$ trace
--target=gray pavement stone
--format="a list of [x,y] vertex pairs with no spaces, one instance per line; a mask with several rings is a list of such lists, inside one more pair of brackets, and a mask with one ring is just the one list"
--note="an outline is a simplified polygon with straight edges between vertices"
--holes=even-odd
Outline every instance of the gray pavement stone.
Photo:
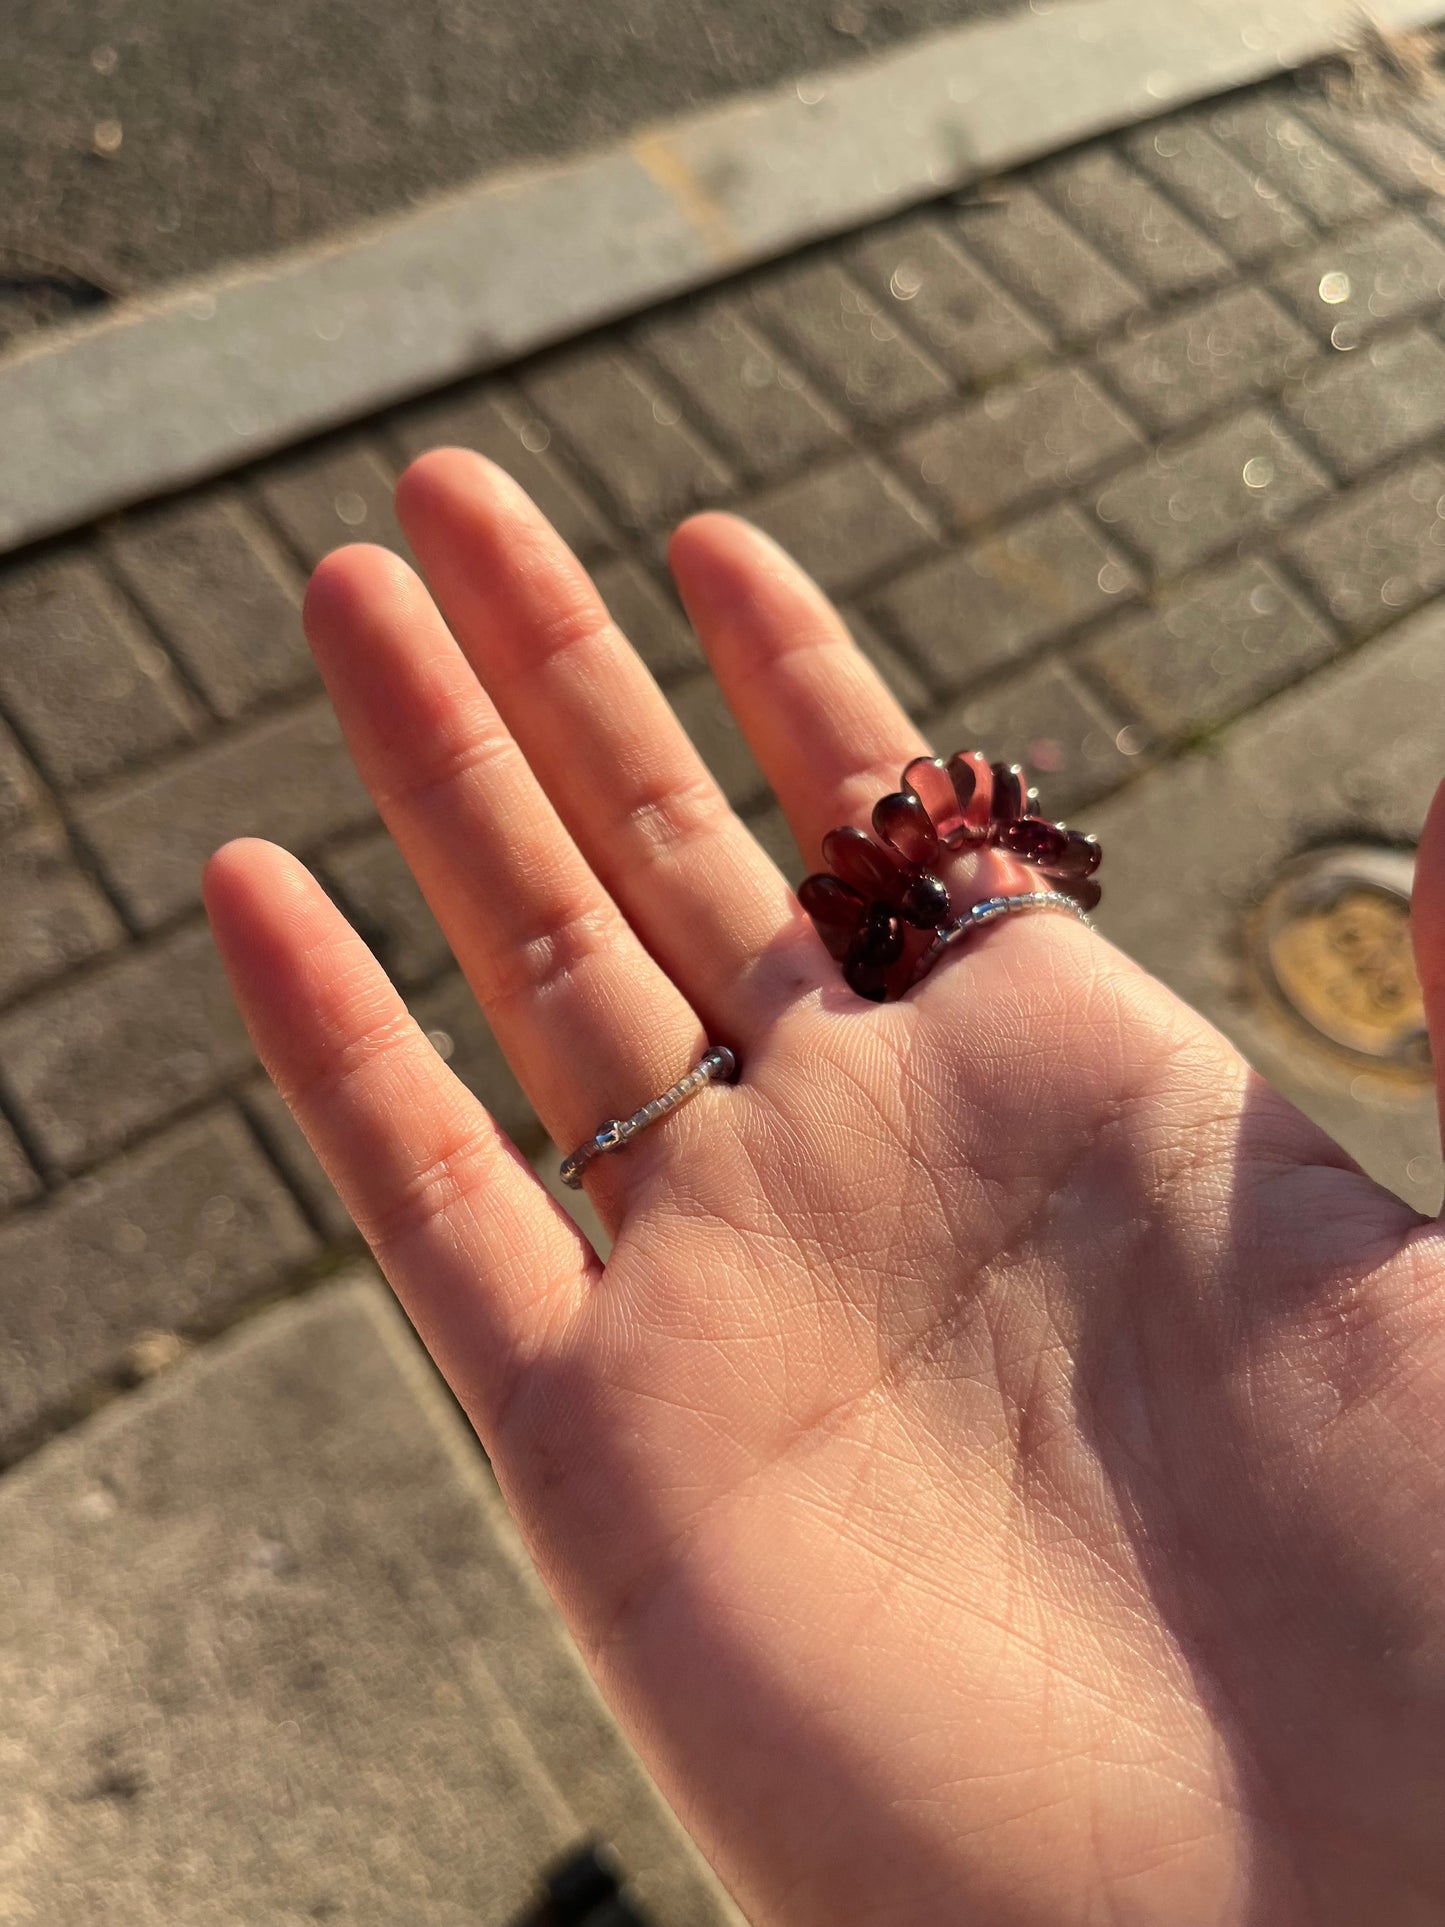
[[1272,287],[1324,345],[1350,349],[1391,322],[1436,314],[1445,295],[1445,244],[1411,215],[1401,212],[1369,228],[1333,235],[1290,259],[1272,275]]
[[1099,518],[1145,556],[1157,577],[1177,574],[1241,539],[1269,532],[1327,489],[1327,480],[1314,463],[1269,415],[1257,407],[1207,429],[1188,440],[1163,447],[1107,485],[1096,500]]
[[0,1019],[0,1081],[39,1154],[56,1170],[74,1171],[215,1091],[252,1062],[251,1050],[208,930],[186,927],[165,940],[106,959],[85,974],[38,993]]
[[108,535],[109,556],[131,593],[214,716],[228,720],[273,697],[302,688],[316,679],[299,618],[300,586],[293,567],[241,496],[228,489],[122,520]]
[[447,941],[397,845],[383,828],[331,846],[317,856],[316,869],[360,935],[368,944],[393,982],[403,989],[413,989],[433,979],[453,961]]
[[0,842],[0,902],[4,907],[4,941],[0,945],[0,1003],[123,941],[125,930],[110,903],[76,864],[62,827],[42,820],[20,829]]
[[848,245],[845,254],[854,271],[958,381],[979,384],[996,379],[1025,361],[1048,354],[1051,344],[1048,334],[996,281],[966,255],[934,210],[928,210],[872,231]]
[[386,435],[405,462],[441,445],[472,448],[500,466],[518,482],[580,559],[589,563],[615,546],[615,535],[600,507],[554,450],[552,430],[509,383],[493,381],[483,385],[472,384],[425,401],[390,418]]
[[161,650],[145,635],[120,596],[86,554],[62,554],[0,576],[0,698],[47,774],[62,788],[95,779],[170,746],[194,732],[194,713]]
[[1445,431],[1445,344],[1418,326],[1398,336],[1379,338],[1353,353],[1318,364],[1280,398],[1286,417],[1324,454],[1337,474],[1350,480]]
[[1155,740],[1175,739],[1212,728],[1322,664],[1338,647],[1331,632],[1278,575],[1254,558],[1213,571],[1176,589],[1150,609],[1126,614],[1088,643],[1082,655],[1127,711],[1146,722]]
[[369,440],[358,436],[327,442],[275,462],[262,472],[253,485],[257,499],[308,570],[334,549],[356,542],[379,543],[410,559],[410,553],[393,505],[394,477],[390,467]]
[[0,1484],[0,1510],[19,1579],[0,1587],[0,1728],[11,1771],[0,1789],[0,1820],[11,1843],[2,1892],[15,1917],[79,1927],[352,1923],[357,1927],[502,1927],[532,1901],[542,1864],[594,1832],[612,1842],[649,1917],[676,1927],[722,1927],[730,1911],[610,1722],[523,1560],[479,1452],[373,1273],[361,1270],[263,1315],[50,1446]]
[[216,1330],[284,1274],[311,1259],[319,1247],[288,1191],[237,1117],[219,1110],[190,1120],[33,1211],[0,1225],[0,1358],[0,1454],[12,1454],[45,1420],[72,1412],[125,1373],[143,1342],[157,1332],[197,1337]]
[[829,592],[842,597],[936,544],[936,529],[926,510],[880,465],[860,455],[812,471],[740,505],[740,511],[778,542]]
[[199,901],[200,872],[205,861],[220,844],[237,834],[259,834],[303,853],[333,835],[371,821],[375,810],[346,750],[333,709],[323,696],[302,706],[206,744],[108,792],[82,801],[75,816],[105,875],[139,928],[154,928]]
[[979,691],[967,693],[930,724],[930,736],[943,755],[961,747],[982,747],[988,755],[1022,763],[1041,790],[1044,809],[1056,816],[1084,806],[1134,773],[1130,751],[1143,746],[1139,731],[1126,733],[1128,727],[1082,684],[1066,663],[1044,661]]
[[[1438,693],[1445,650],[1445,609],[1437,605],[1238,723],[1215,747],[1162,765],[1101,809],[1090,823],[1109,851],[1101,924],[1104,933],[1220,1026],[1262,1072],[1326,1129],[1376,1177],[1431,1213],[1439,1204],[1439,1135],[1433,1090],[1402,1088],[1334,1056],[1250,989],[1245,932],[1250,911],[1286,859],[1322,843],[1358,838],[1408,846],[1414,842],[1445,761],[1445,733]],[[1189,915],[1181,917],[1179,897],[1158,879],[1189,877]]]
[[1359,486],[1319,512],[1284,541],[1284,551],[1314,585],[1335,619],[1356,635],[1375,631],[1445,587],[1445,467],[1431,457]]
[[558,447],[568,447],[595,480],[623,527],[644,530],[672,522],[723,497],[733,481],[721,459],[682,418],[680,410],[651,384],[636,358],[605,342],[567,350],[531,367],[521,378],[522,391],[551,427]]
[[1108,145],[1098,143],[1035,170],[1033,182],[1104,255],[1120,264],[1135,284],[1155,296],[1173,296],[1229,277],[1234,269],[1229,257],[1187,216]]
[[906,338],[894,322],[834,258],[816,257],[764,273],[751,284],[749,306],[773,335],[786,341],[837,405],[867,425],[884,427],[936,405],[952,394],[951,385],[940,369]]
[[1112,608],[1138,584],[1131,566],[1073,506],[1056,504],[998,534],[912,570],[869,600],[868,609],[886,632],[896,636],[943,691],[955,691],[983,672],[1025,655]]
[[1065,341],[1084,339],[1114,325],[1141,304],[1140,291],[1054,210],[1032,186],[1011,181],[982,198],[965,203],[955,216],[961,241]]
[[926,485],[945,504],[956,524],[966,527],[1047,493],[1060,491],[1085,480],[1097,470],[1143,445],[1143,436],[1088,375],[1065,364],[991,391],[900,436],[894,454],[906,475]]
[[594,581],[612,617],[655,676],[664,681],[696,670],[703,665],[702,651],[691,626],[675,598],[665,592],[641,565],[627,558],[613,558],[593,570]]
[[33,813],[39,797],[39,780],[4,722],[0,719],[0,834],[8,832]]
[[1313,233],[1309,224],[1272,183],[1237,158],[1214,139],[1201,117],[1187,117],[1140,129],[1124,137],[1123,146],[1131,159],[1179,200],[1201,224],[1238,262],[1247,263],[1284,249],[1306,245]]
[[41,1181],[10,1125],[0,1116],[0,1215],[27,1201],[40,1194]]
[[1380,188],[1327,143],[1295,111],[1294,89],[1287,93],[1259,90],[1230,98],[1207,112],[1209,133],[1323,228],[1329,228],[1376,215],[1384,211],[1386,199]]
[[809,871],[821,862],[821,852],[814,852],[811,863],[806,861],[779,805],[772,803],[747,819],[748,827],[787,881],[795,887]]
[[739,809],[758,803],[767,792],[766,781],[712,674],[706,671],[675,688],[670,695],[671,706],[730,802]]
[[1161,434],[1173,432],[1236,401],[1270,391],[1307,368],[1318,356],[1310,336],[1262,291],[1254,287],[1232,287],[1185,308],[1148,319],[1099,350],[1097,364],[1106,379],[1146,423]]
[[642,320],[633,338],[686,397],[687,404],[747,483],[757,485],[845,447],[847,439],[836,416],[823,405],[802,375],[747,318],[744,298],[727,288]]
[[480,1099],[494,1119],[524,1153],[535,1149],[544,1133],[461,973],[453,971],[432,987],[411,999],[411,1012],[454,1074]]
[[237,1095],[248,1122],[304,1207],[305,1214],[328,1247],[355,1242],[360,1236],[329,1178],[269,1077],[262,1072],[246,1082]]
[[1337,146],[1396,195],[1445,194],[1445,159],[1433,144],[1419,134],[1402,111],[1375,111],[1361,104],[1300,91],[1298,112]]

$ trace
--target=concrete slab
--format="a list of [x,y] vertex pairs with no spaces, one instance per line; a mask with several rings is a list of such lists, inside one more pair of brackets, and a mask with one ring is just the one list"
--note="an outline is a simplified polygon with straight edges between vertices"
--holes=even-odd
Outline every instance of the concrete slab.
[[343,1921],[356,1927],[503,1927],[532,1896],[539,1869],[592,1831],[611,1840],[642,1902],[671,1927],[715,1927],[732,1916],[616,1734],[522,1562],[481,1456],[374,1274],[362,1272],[268,1313],[34,1456],[0,1483],[5,1558],[0,1597],[0,1919],[74,1927],[256,1927]]
[[[1040,0],[1036,7],[912,43],[879,59],[674,122],[594,157],[495,181],[324,249],[137,303],[111,320],[50,335],[0,368],[0,551],[195,480],[801,245],[1099,132],[1318,57],[1357,29],[1356,0],[1179,0],[1162,10],[1151,0]],[[1441,0],[1377,0],[1372,17],[1383,28],[1416,27],[1435,19]]]

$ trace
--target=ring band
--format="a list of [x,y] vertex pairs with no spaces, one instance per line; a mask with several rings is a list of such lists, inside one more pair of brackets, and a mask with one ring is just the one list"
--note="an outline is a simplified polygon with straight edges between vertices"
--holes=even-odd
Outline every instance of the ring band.
[[1081,905],[1069,896],[1052,890],[995,896],[976,903],[952,923],[939,929],[927,949],[919,955],[909,986],[921,980],[952,947],[966,940],[978,930],[1013,913],[1029,911],[1061,912],[1072,916],[1086,927],[1092,928],[1092,921]]
[[634,1137],[681,1105],[711,1083],[731,1081],[737,1074],[737,1062],[733,1052],[724,1046],[709,1048],[696,1066],[674,1085],[626,1119],[611,1119],[560,1164],[559,1171],[561,1182],[569,1188],[581,1189],[584,1172],[598,1157],[624,1149]]

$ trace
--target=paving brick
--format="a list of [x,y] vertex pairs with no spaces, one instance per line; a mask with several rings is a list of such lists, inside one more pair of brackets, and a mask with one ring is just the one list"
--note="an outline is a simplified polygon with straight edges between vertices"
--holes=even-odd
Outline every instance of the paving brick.
[[1254,287],[1233,288],[1159,318],[1152,317],[1099,351],[1098,364],[1105,377],[1150,426],[1168,433],[1240,399],[1272,390],[1313,363],[1318,352],[1309,335],[1268,296]]
[[1148,610],[1128,613],[1090,642],[1083,657],[1129,712],[1141,718],[1158,738],[1176,738],[1213,727],[1324,662],[1337,648],[1333,635],[1277,574],[1251,558],[1195,579]]
[[76,810],[76,821],[95,852],[105,875],[138,927],[153,928],[199,900],[200,869],[218,845],[239,834],[262,836],[303,853],[331,836],[373,819],[374,808],[350,760],[329,701],[320,698],[172,760],[136,780],[86,800]]
[[881,635],[873,624],[856,610],[843,610],[842,615],[856,644],[878,673],[884,683],[902,707],[912,716],[920,716],[934,705],[934,695],[912,664],[891,641]]
[[360,1236],[325,1171],[274,1085],[264,1073],[259,1073],[238,1093],[242,1108],[254,1131],[301,1201],[308,1218],[326,1245],[335,1246],[354,1241]]
[[500,466],[519,483],[577,556],[586,563],[613,548],[616,539],[604,513],[556,451],[551,429],[510,384],[491,382],[483,386],[473,385],[430,399],[391,418],[387,435],[406,462],[440,445],[472,448]]
[[1077,509],[1063,504],[1052,506],[1001,533],[915,569],[870,600],[869,609],[886,632],[899,638],[942,690],[955,690],[989,669],[1022,656],[1109,609],[1137,583],[1134,572]]
[[193,733],[193,712],[163,654],[144,633],[121,597],[87,555],[74,553],[20,568],[0,579],[0,698],[52,780],[64,787],[94,779],[174,744]]
[[1120,264],[1135,283],[1155,296],[1173,295],[1223,279],[1232,273],[1232,262],[1201,229],[1111,148],[1101,144],[1064,157],[1034,173],[1035,184],[1103,254]]
[[63,830],[57,824],[42,821],[26,826],[0,842],[0,903],[5,907],[0,926],[0,1003],[121,941],[125,933],[118,917],[92,881],[76,865]]
[[256,703],[314,681],[314,669],[299,620],[299,586],[292,569],[260,521],[233,491],[225,491],[124,520],[111,534],[109,548],[114,565],[166,645],[215,716],[231,720]]
[[448,943],[394,840],[381,829],[361,838],[330,847],[316,859],[319,872],[360,935],[366,941],[394,983],[406,990],[431,980],[452,961]]
[[664,680],[697,670],[703,663],[702,652],[689,622],[674,598],[663,591],[641,564],[619,557],[597,567],[593,572],[596,586],[612,616],[654,675]]
[[1007,182],[983,200],[966,202],[955,216],[961,241],[1066,342],[1089,338],[1113,325],[1140,305],[1141,293],[1031,187]]
[[39,797],[39,782],[8,728],[0,720],[0,834],[6,833],[33,814]]
[[0,1740],[16,1802],[36,1823],[9,1831],[5,1899],[17,1919],[53,1927],[346,1923],[346,1927],[492,1927],[530,1915],[542,1866],[590,1836],[610,1841],[643,1916],[671,1927],[720,1927],[735,1919],[608,1716],[526,1562],[474,1439],[372,1269],[359,1264],[342,1278],[252,1319],[14,1469],[0,1491],[0,1525],[17,1583],[0,1592],[4,1674]]
[[981,747],[991,756],[1022,763],[1041,789],[1044,808],[1053,816],[1082,806],[1129,776],[1137,765],[1119,746],[1122,724],[1062,663],[1045,662],[960,699],[930,725],[930,736],[943,755],[961,747]]
[[1164,447],[1107,485],[1096,500],[1099,517],[1145,555],[1157,577],[1176,575],[1232,543],[1276,527],[1327,488],[1326,479],[1312,461],[1263,410],[1255,408],[1208,429],[1190,439]]
[[0,1117],[0,1214],[28,1201],[38,1195],[41,1188],[40,1180],[9,1124]]
[[1445,430],[1445,348],[1436,337],[1417,327],[1400,336],[1379,339],[1350,354],[1323,363],[1282,397],[1285,413],[1328,458],[1336,472],[1350,479]]
[[961,250],[937,214],[931,211],[907,217],[867,234],[847,247],[846,256],[854,271],[911,332],[925,343],[935,359],[962,382],[988,382],[1028,360],[1046,354],[1051,346],[1048,334],[1000,285]]
[[411,1011],[451,1069],[481,1101],[501,1127],[525,1153],[534,1148],[545,1135],[464,979],[455,971],[411,1001]]
[[733,481],[723,462],[648,379],[635,358],[610,345],[572,348],[533,366],[521,379],[525,395],[551,426],[557,447],[571,448],[626,528],[646,529],[675,520],[722,497]]
[[264,470],[255,483],[256,496],[308,569],[337,547],[356,542],[379,543],[409,558],[410,552],[393,507],[394,479],[391,469],[371,442],[355,436],[304,450],[301,454],[281,459]]
[[711,672],[704,672],[670,692],[673,709],[731,803],[740,808],[759,801],[766,793],[766,781]]
[[1271,183],[1220,145],[1199,118],[1175,118],[1127,135],[1122,143],[1131,160],[1166,188],[1236,260],[1246,263],[1281,250],[1306,244],[1313,233],[1308,223]]
[[1369,633],[1445,588],[1445,466],[1427,458],[1403,470],[1358,487],[1322,511],[1283,544],[1288,554],[1318,589],[1334,617],[1354,633]]
[[794,886],[821,861],[820,853],[815,852],[811,863],[805,860],[780,807],[774,803],[747,818],[749,828],[787,881]]
[[813,393],[802,375],[745,316],[741,298],[730,291],[704,296],[641,322],[634,337],[684,394],[689,412],[700,420],[744,480],[756,485],[843,447],[847,440],[838,422]]
[[1110,462],[1143,445],[1143,437],[1091,378],[1073,366],[1056,366],[1007,387],[1000,387],[900,437],[894,451],[904,473],[923,482],[945,503],[955,522],[962,527],[989,518],[1033,497],[1076,485]]
[[1436,314],[1445,293],[1445,244],[1409,215],[1401,212],[1373,228],[1335,235],[1290,260],[1273,275],[1273,285],[1286,304],[1322,342],[1348,349],[1393,321]]
[[0,1020],[0,1081],[38,1153],[53,1167],[70,1171],[98,1158],[186,1106],[208,1096],[253,1061],[250,1047],[208,930],[188,927],[160,943],[123,952],[81,976],[33,996]]
[[1344,158],[1294,111],[1293,100],[1272,92],[1261,90],[1236,94],[1208,112],[1207,125],[1214,137],[1322,227],[1331,227],[1383,213],[1388,202],[1378,186]]
[[0,1349],[7,1362],[0,1379],[0,1449],[11,1447],[48,1414],[64,1412],[99,1384],[121,1375],[136,1344],[153,1332],[201,1333],[213,1330],[315,1252],[318,1244],[284,1186],[239,1119],[226,1112],[191,1120],[63,1192],[47,1206],[0,1227]]
[[935,544],[934,526],[925,509],[877,464],[862,457],[852,457],[781,486],[742,505],[742,512],[778,542],[831,593],[845,594]]
[[772,333],[784,340],[818,379],[826,394],[855,418],[874,426],[886,426],[943,400],[953,391],[940,369],[905,337],[870,295],[832,258],[815,258],[766,273],[749,284],[751,307]]
[[1298,112],[1327,137],[1332,144],[1349,154],[1396,195],[1439,194],[1445,191],[1445,157],[1411,125],[1403,110],[1372,111],[1360,105],[1301,92],[1298,99]]

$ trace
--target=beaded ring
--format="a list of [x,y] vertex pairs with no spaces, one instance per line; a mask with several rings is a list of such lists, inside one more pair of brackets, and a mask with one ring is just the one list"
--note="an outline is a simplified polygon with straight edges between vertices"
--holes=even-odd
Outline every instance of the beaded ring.
[[[879,800],[872,817],[877,842],[855,827],[834,828],[822,842],[827,871],[808,876],[799,887],[798,898],[853,991],[876,1003],[898,996],[921,974],[920,961],[944,954],[942,939],[955,925],[949,891],[933,868],[944,854],[991,845],[1034,866],[1058,888],[1067,906],[1084,915],[1100,901],[1101,890],[1094,876],[1103,855],[1097,840],[1043,817],[1037,792],[1026,787],[1021,767],[987,760],[978,752],[960,752],[948,759],[918,757],[904,769],[899,790]],[[927,933],[925,944],[909,933]]]

